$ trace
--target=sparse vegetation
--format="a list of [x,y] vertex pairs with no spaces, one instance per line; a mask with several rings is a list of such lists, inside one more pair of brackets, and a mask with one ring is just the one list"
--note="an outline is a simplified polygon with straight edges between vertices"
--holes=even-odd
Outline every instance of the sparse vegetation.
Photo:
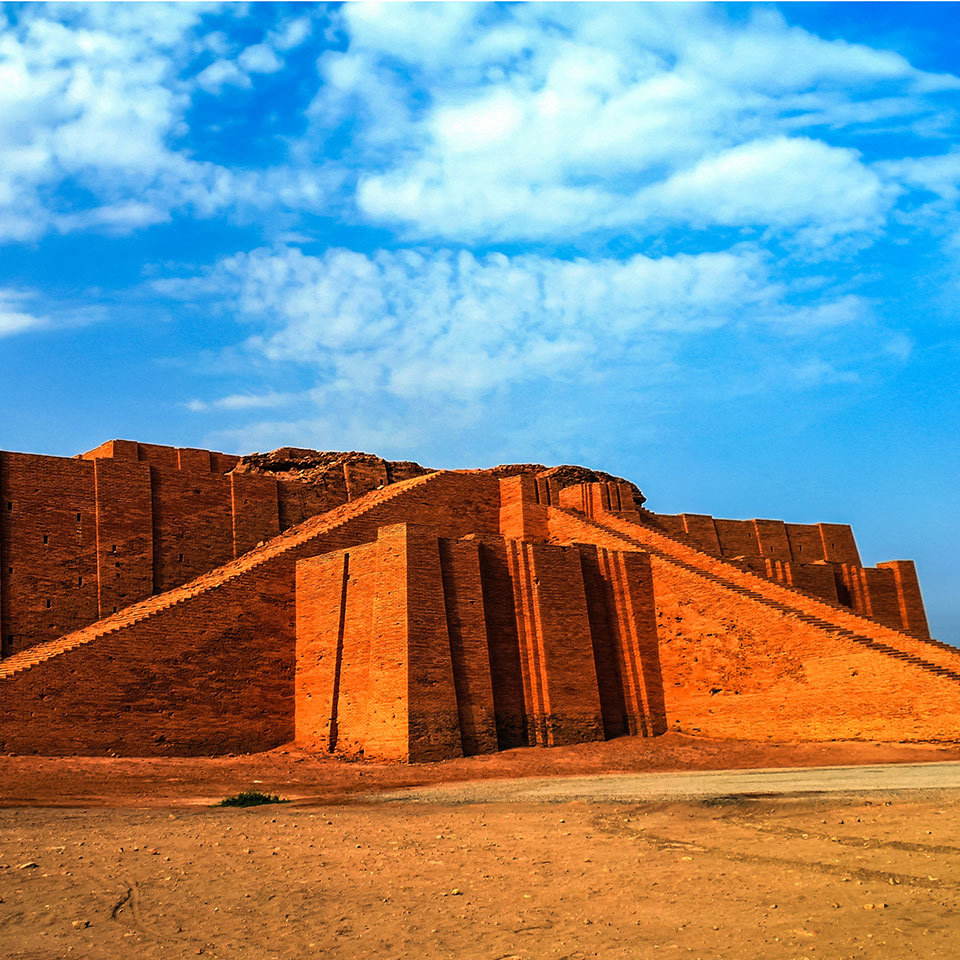
[[268,804],[288,803],[290,801],[282,799],[276,795],[268,795],[256,790],[241,792],[234,796],[227,797],[221,800],[217,805],[222,806],[247,807]]

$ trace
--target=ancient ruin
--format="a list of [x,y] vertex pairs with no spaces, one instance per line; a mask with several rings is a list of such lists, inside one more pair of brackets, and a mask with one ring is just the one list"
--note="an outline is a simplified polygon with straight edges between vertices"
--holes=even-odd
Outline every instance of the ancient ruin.
[[245,457],[117,440],[72,459],[0,452],[0,749],[12,753],[158,755],[210,754],[268,749],[293,740],[318,751],[410,761],[435,760],[525,745],[551,745],[678,730],[721,738],[952,740],[960,739],[960,651],[930,638],[914,565],[903,559],[864,568],[849,526],[654,514],[632,482],[584,468],[517,464],[486,470],[432,471],[413,463],[289,448]]

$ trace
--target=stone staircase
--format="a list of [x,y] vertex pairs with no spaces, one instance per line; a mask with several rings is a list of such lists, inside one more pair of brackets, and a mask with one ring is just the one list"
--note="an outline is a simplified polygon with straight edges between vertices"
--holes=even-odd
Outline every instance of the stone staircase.
[[53,658],[143,621],[175,606],[239,578],[292,549],[356,520],[387,502],[429,484],[442,474],[435,472],[390,485],[292,527],[232,561],[206,573],[185,584],[135,603],[118,612],[60,638],[28,648],[0,662],[0,683]]
[[844,639],[953,682],[960,685],[960,650],[937,640],[917,638],[892,629],[853,612],[776,581],[767,580],[725,560],[716,557],[661,531],[616,514],[606,512],[592,518],[564,508],[555,508],[608,535],[612,535],[669,563],[711,580],[729,590],[820,630],[829,636]]

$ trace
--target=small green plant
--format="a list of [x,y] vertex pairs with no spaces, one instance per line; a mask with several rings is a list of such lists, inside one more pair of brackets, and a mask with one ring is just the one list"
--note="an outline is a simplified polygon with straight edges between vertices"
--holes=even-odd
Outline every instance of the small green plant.
[[220,806],[247,807],[268,804],[288,803],[288,800],[284,800],[276,795],[269,795],[254,790],[241,792],[234,796],[227,797],[221,800],[217,805]]

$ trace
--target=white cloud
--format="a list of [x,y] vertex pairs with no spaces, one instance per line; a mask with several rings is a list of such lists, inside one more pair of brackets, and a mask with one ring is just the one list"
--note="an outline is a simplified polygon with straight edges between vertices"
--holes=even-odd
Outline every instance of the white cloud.
[[[343,395],[392,396],[406,401],[427,397],[461,403],[547,377],[557,382],[600,376],[612,358],[641,367],[659,363],[672,344],[726,327],[751,326],[794,336],[868,320],[871,312],[864,302],[850,295],[792,302],[792,291],[772,277],[769,260],[757,247],[744,246],[724,252],[656,258],[637,256],[624,260],[563,260],[529,255],[476,257],[466,252],[401,250],[367,254],[334,249],[317,258],[289,248],[239,254],[194,277],[156,281],[153,288],[162,295],[186,301],[212,303],[255,328],[242,348],[251,363],[304,366],[315,370],[317,403]],[[228,409],[226,402],[195,401],[194,409]],[[247,402],[235,397],[233,410]]]
[[236,343],[216,359],[204,358],[204,372],[236,377],[234,388],[194,398],[186,405],[212,426],[205,441],[226,449],[268,449],[287,443],[330,449],[369,449],[386,456],[414,456],[443,466],[502,460],[535,448],[538,458],[566,460],[596,433],[626,437],[654,428],[667,410],[726,403],[751,395],[782,404],[789,393],[846,390],[907,359],[904,351],[889,348],[901,335],[885,327],[873,302],[845,290],[835,290],[825,277],[791,278],[760,245],[744,243],[724,251],[694,255],[589,259],[407,248],[366,253],[337,248],[313,257],[293,248],[264,248],[226,258],[194,275],[156,280],[151,287],[180,316],[194,312],[208,323],[237,322]]
[[196,399],[187,402],[185,406],[193,412],[226,411],[244,411],[258,409],[285,407],[303,398],[302,394],[269,391],[263,394],[242,393],[238,394],[232,394],[208,401]]
[[60,233],[68,233],[78,229],[102,228],[109,232],[125,234],[137,229],[165,222],[170,219],[169,210],[147,203],[129,201],[97,207],[91,210],[63,215],[53,215],[52,222]]
[[746,23],[731,23],[722,10],[681,5],[433,5],[353,4],[341,10],[351,42],[346,53],[328,52],[320,61],[325,84],[311,110],[320,128],[359,118],[357,204],[364,217],[400,226],[406,236],[484,241],[563,239],[597,230],[654,233],[666,223],[757,227],[792,236],[801,224],[800,242],[819,247],[845,235],[878,236],[897,191],[881,170],[866,166],[855,149],[832,142],[837,133],[937,128],[948,116],[932,95],[960,87],[957,77],[923,73],[898,53],[819,37],[786,24],[778,12],[758,7]]
[[[567,243],[596,230],[606,237],[624,232],[643,242],[674,226],[732,227],[815,248],[852,236],[851,248],[879,235],[903,178],[921,174],[864,161],[853,146],[865,132],[916,131],[943,137],[954,115],[942,99],[958,87],[956,77],[923,73],[895,52],[826,39],[787,25],[777,11],[761,7],[735,23],[722,7],[648,4],[349,4],[327,11],[276,17],[257,38],[225,27],[222,8],[207,4],[24,6],[7,15],[9,26],[0,35],[0,240],[30,241],[52,230],[132,230],[171,219],[175,213],[249,221],[270,206],[288,209],[277,230],[297,229],[296,215],[320,212],[397,228],[408,238],[494,243],[524,240]],[[321,52],[307,134],[276,141],[290,159],[269,169],[252,169],[245,154],[232,164],[204,159],[202,137],[191,137],[192,100],[203,92],[203,110],[220,109],[207,128],[213,131],[264,74],[286,71],[301,90],[300,59],[284,56],[310,42]],[[331,18],[347,42],[329,50]]]
[[283,62],[272,47],[266,44],[256,44],[244,49],[238,57],[238,63],[246,71],[256,73],[274,73],[282,68]]
[[864,325],[870,322],[873,312],[869,303],[865,298],[852,294],[837,295],[829,300],[801,306],[794,308],[785,307],[773,320],[787,328],[815,336],[819,333],[838,327]]
[[170,131],[180,120],[186,101],[170,82],[171,63],[164,42],[176,42],[195,23],[204,8],[188,10],[145,9],[142,22],[124,10],[115,27],[138,23],[138,29],[118,33],[94,10],[79,6],[65,22],[54,21],[45,7],[22,9],[18,24],[0,33],[0,222],[8,238],[31,239],[59,224],[71,224],[75,210],[56,208],[50,189],[67,180],[99,197],[104,208],[89,219],[116,228],[125,218],[131,228],[144,223],[141,189],[152,188],[175,169],[180,176],[203,170],[171,152],[165,141]]
[[855,383],[859,381],[860,377],[856,372],[839,368],[832,362],[819,358],[813,358],[799,364],[789,371],[794,379],[805,386],[811,387],[826,384]]
[[[169,220],[175,210],[203,217],[224,213],[241,219],[268,206],[291,206],[298,211],[322,209],[328,202],[329,172],[286,162],[267,170],[232,168],[202,159],[190,143],[189,111],[197,89],[220,95],[252,86],[251,74],[273,72],[283,65],[272,48],[277,44],[294,44],[305,37],[300,21],[281,21],[264,43],[249,45],[238,53],[223,31],[205,31],[204,15],[219,8],[212,4],[36,5],[19,7],[0,31],[0,241],[31,241],[51,231],[96,230],[125,233]],[[192,77],[194,60],[207,61],[212,50],[218,58]]]
[[311,20],[307,17],[302,17],[287,22],[271,34],[270,41],[275,48],[281,51],[287,51],[295,48],[303,43],[311,35]]
[[705,158],[690,169],[682,170],[640,195],[639,200],[651,212],[662,211],[662,216],[695,224],[763,224],[784,229],[814,223],[828,239],[832,235],[879,228],[893,196],[876,173],[864,166],[855,150],[837,148],[809,138],[777,137],[769,140],[749,142]]
[[930,156],[887,161],[877,165],[880,170],[911,188],[918,188],[934,194],[947,201],[954,202],[960,198],[960,150],[953,150],[947,153]]
[[213,62],[196,76],[195,80],[198,85],[209,92],[220,92],[222,88],[229,85],[244,88],[248,88],[252,86],[250,78],[234,61],[221,59]]
[[25,298],[23,294],[13,290],[0,288],[0,337],[11,335],[45,327],[47,324],[45,320],[23,310],[20,305]]

